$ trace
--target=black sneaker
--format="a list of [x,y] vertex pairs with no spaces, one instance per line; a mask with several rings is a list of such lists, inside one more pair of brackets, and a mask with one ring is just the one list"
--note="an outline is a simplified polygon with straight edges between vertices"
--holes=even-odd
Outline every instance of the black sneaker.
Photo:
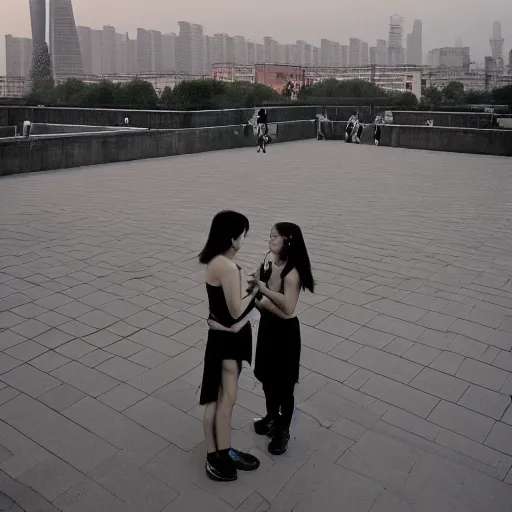
[[206,461],[205,469],[208,477],[214,481],[223,482],[228,482],[237,480],[237,472],[234,464],[227,464],[220,459],[216,457],[215,461]]
[[271,437],[275,430],[276,425],[276,421],[273,416],[268,415],[264,418],[254,422],[254,426],[255,432],[259,435],[265,435]]
[[254,455],[247,453],[242,452],[238,450],[231,448],[229,451],[229,455],[234,464],[236,470],[245,471],[253,471],[259,468],[260,462]]
[[282,455],[287,451],[290,438],[289,428],[279,427],[281,428],[277,428],[271,442],[269,443],[268,450],[272,455]]

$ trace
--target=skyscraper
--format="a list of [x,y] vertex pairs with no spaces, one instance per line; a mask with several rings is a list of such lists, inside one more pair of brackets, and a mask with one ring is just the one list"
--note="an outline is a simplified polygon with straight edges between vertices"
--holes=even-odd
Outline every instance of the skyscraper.
[[361,66],[365,66],[369,65],[369,46],[367,42],[361,41],[361,51],[360,64]]
[[5,35],[6,45],[6,77],[20,77],[29,78],[32,60],[32,53],[33,47],[32,39],[28,38],[16,37],[9,34]]
[[71,0],[50,0],[50,50],[52,69],[54,78],[78,77],[83,76],[84,72],[80,47],[74,16],[73,8]]
[[103,30],[95,30],[91,29],[91,69],[93,75],[102,75],[102,58],[103,52],[102,48],[103,44]]
[[382,39],[378,39],[376,49],[376,64],[380,66],[384,66],[388,65],[389,61],[388,48],[387,41]]
[[44,46],[46,39],[46,0],[30,0],[29,7],[30,5],[30,10],[32,34],[33,46],[38,47]]
[[90,27],[81,26],[77,26],[77,33],[78,35],[84,70],[84,75],[92,75],[92,42],[91,35],[92,31]]
[[159,31],[155,31],[150,31],[151,39],[151,54],[152,58],[151,65],[151,71],[154,73],[160,73],[162,70],[162,33]]
[[178,65],[180,72],[195,76],[199,76],[203,75],[203,68],[204,64],[203,59],[203,27],[200,25],[181,21],[177,23],[179,25],[178,48]]
[[235,64],[242,65],[246,65],[248,60],[247,55],[247,46],[246,42],[245,37],[241,36],[236,36],[232,39],[234,39],[234,60]]
[[357,38],[349,38],[349,66],[355,66],[353,67],[361,66],[361,47],[362,41]]
[[404,64],[403,32],[403,26],[404,18],[396,14],[390,17],[388,52],[389,56],[388,63],[392,66],[400,65]]
[[152,44],[151,35],[150,31],[138,27],[137,32],[137,73],[151,73],[152,69]]
[[[167,34],[162,34],[162,72],[167,73],[175,72],[176,68],[176,55],[177,37],[175,33],[171,33]],[[207,50],[205,50],[205,55],[207,55]]]
[[493,22],[493,29],[492,38],[490,39],[491,51],[491,56],[494,58],[503,58],[503,50],[504,40],[502,36],[501,27],[501,22]]
[[423,58],[422,55],[422,22],[419,20],[415,20],[413,25],[413,29],[412,33],[407,35],[407,46],[406,63],[412,65],[422,65]]
[[115,29],[113,26],[104,26],[102,36],[102,60],[101,69],[103,75],[112,75],[118,73],[117,66],[117,37]]

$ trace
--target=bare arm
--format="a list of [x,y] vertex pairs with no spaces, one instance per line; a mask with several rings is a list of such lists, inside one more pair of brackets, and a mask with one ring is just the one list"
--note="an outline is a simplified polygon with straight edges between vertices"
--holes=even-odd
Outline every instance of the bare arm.
[[300,294],[300,278],[296,270],[292,270],[284,279],[284,293],[276,292],[271,290],[265,286],[261,286],[260,289],[261,293],[280,309],[285,314],[289,316],[294,313]]
[[242,299],[241,292],[241,277],[239,269],[233,264],[227,266],[221,274],[220,279],[223,290],[230,315],[236,320],[244,313],[251,303],[257,292],[257,288],[250,294],[246,297]]

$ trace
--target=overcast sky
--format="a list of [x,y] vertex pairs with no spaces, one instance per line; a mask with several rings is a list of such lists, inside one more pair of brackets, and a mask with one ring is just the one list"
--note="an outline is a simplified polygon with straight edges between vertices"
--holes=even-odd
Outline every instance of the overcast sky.
[[[472,2],[468,0],[328,0],[132,0],[73,0],[76,23],[97,28],[107,25],[114,25],[118,32],[128,32],[135,37],[137,27],[159,30],[163,32],[178,32],[177,22],[183,20],[202,24],[206,34],[225,32],[231,35],[243,35],[254,41],[260,40],[267,34],[284,43],[292,43],[301,38],[317,46],[322,37],[348,44],[349,37],[358,37],[373,45],[377,38],[388,39],[389,16],[397,12],[405,18],[404,43],[406,33],[411,31],[414,19],[423,20],[423,36],[424,54],[434,47],[454,45],[455,36],[460,35],[464,44],[471,47],[473,60],[480,61],[491,52],[488,40],[491,35],[493,21],[501,21],[506,56],[512,46],[512,0],[489,0]],[[0,75],[5,73],[5,33],[30,37],[29,0],[0,0]]]

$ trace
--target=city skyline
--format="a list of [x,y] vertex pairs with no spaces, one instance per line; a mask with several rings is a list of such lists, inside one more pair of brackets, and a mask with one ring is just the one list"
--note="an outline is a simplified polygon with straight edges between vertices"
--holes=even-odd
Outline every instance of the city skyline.
[[[391,0],[376,7],[372,0],[359,0],[357,9],[348,9],[342,0],[321,0],[315,3],[315,9],[292,9],[296,4],[285,0],[278,4],[269,0],[260,0],[259,8],[248,16],[246,7],[233,0],[218,0],[212,10],[203,0],[191,0],[184,5],[172,5],[160,0],[146,0],[143,9],[138,2],[134,5],[118,0],[73,0],[76,24],[100,29],[105,25],[115,26],[118,32],[127,33],[132,39],[136,39],[138,27],[165,33],[176,31],[178,21],[184,20],[203,25],[205,34],[226,33],[245,36],[249,40],[260,43],[264,36],[269,36],[283,44],[303,40],[318,47],[322,38],[348,45],[350,37],[358,38],[374,46],[377,39],[389,40],[389,16],[396,12],[405,19],[403,30],[405,47],[405,34],[412,33],[414,19],[423,20],[423,59],[432,48],[453,46],[456,35],[462,37],[464,46],[470,46],[475,59],[480,62],[491,53],[489,45],[490,29],[494,21],[502,21],[502,35],[505,40],[504,53],[508,53],[512,40],[511,28],[512,6],[508,0],[490,0],[483,6],[476,6],[464,11],[464,23],[461,24],[461,0],[433,0],[426,6],[412,5],[404,0]],[[4,0],[0,7],[0,33],[23,37],[31,37],[28,3],[17,0]],[[0,74],[5,73],[5,39],[0,38]]]

